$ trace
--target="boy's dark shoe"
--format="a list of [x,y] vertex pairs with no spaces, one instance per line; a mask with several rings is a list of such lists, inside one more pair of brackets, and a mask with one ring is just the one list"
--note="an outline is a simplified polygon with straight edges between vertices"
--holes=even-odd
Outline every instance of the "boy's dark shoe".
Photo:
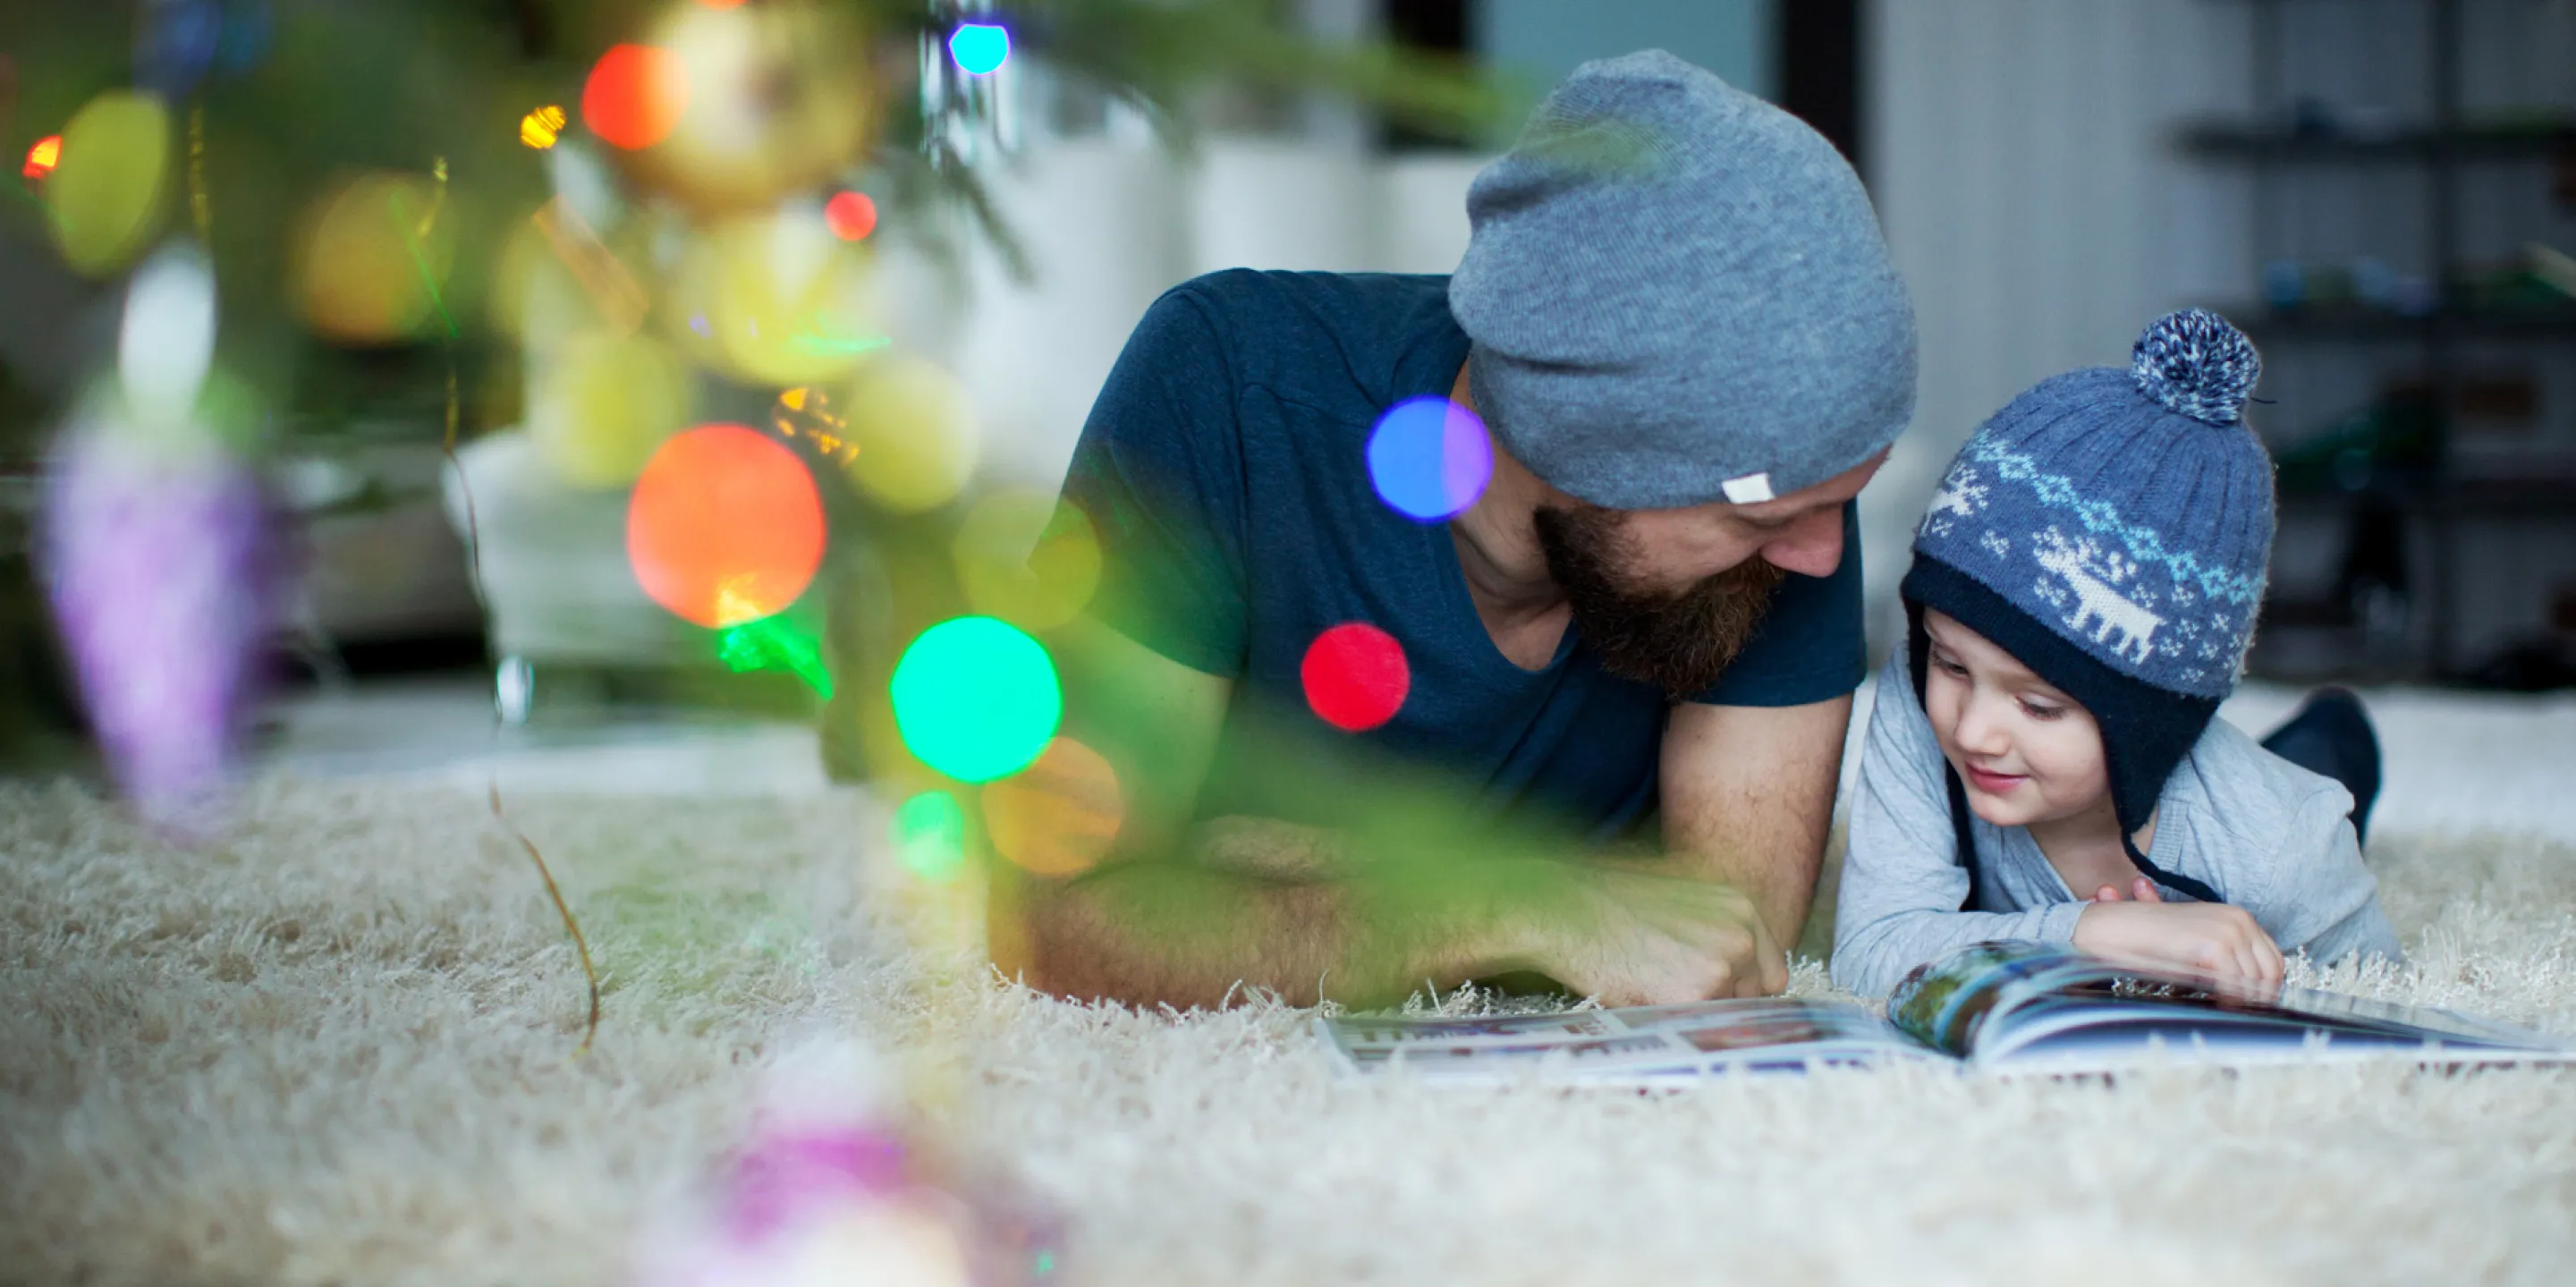
[[2382,783],[2381,747],[2361,700],[2350,690],[2334,685],[2314,690],[2293,716],[2261,740],[2262,747],[2301,767],[2336,780],[2346,787],[2355,802],[2351,815],[2357,838],[2366,842],[2368,818]]

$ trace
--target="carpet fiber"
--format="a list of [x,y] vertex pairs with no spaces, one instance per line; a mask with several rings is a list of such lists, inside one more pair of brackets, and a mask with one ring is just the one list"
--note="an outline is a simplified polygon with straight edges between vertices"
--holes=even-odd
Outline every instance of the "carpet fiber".
[[[905,945],[855,838],[883,833],[863,795],[843,791],[783,799],[518,798],[511,813],[553,860],[597,947],[609,990],[597,1046],[575,1059],[583,1000],[575,962],[529,870],[471,793],[433,784],[270,781],[235,835],[204,853],[163,849],[72,785],[0,785],[0,1280],[108,1283],[611,1283],[625,1276],[638,1231],[683,1201],[742,1130],[763,1064],[818,1035],[857,1033],[909,1057],[930,1118],[966,1156],[1010,1167],[1069,1214],[1068,1278],[1093,1283],[1477,1282],[2083,1283],[2546,1282],[2576,1263],[2576,1075],[2516,1069],[2461,1077],[2353,1068],[2136,1075],[2109,1087],[1895,1070],[1723,1082],[1663,1098],[1539,1087],[1465,1092],[1334,1081],[1292,1012],[1270,1007],[1188,1017],[1070,1006],[935,964]],[[2401,830],[2374,839],[2371,858],[2413,960],[2404,968],[2329,982],[2576,1033],[2576,847],[2544,831]],[[1797,989],[1827,990],[1812,964]]]

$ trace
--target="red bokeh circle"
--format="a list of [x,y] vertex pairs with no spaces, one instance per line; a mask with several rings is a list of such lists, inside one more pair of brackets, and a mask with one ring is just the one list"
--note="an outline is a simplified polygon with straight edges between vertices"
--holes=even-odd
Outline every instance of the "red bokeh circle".
[[647,462],[630,495],[627,536],[630,565],[641,589],[658,604],[698,625],[717,629],[772,615],[790,606],[810,584],[825,550],[825,523],[819,492],[804,463],[789,448],[745,426],[715,423],[686,431],[665,442]]
[[685,70],[676,52],[653,46],[620,43],[606,51],[594,66],[586,82],[582,100],[583,120],[590,130],[609,143],[622,149],[635,150],[656,145],[671,134],[685,109],[689,93]]
[[853,191],[844,191],[831,198],[825,205],[825,218],[833,233],[844,241],[864,240],[876,226],[878,215],[874,202],[865,194]]
[[1389,633],[1366,623],[1351,622],[1335,626],[1321,633],[1306,651],[1301,667],[1301,680],[1308,703],[1318,717],[1344,731],[1356,732],[1378,727],[1393,717],[1403,704],[1411,688],[1409,666],[1400,644]]

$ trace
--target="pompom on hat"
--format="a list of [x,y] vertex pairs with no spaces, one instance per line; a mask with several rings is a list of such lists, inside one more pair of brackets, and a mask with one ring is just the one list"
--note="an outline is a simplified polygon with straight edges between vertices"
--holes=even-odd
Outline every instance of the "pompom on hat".
[[[2242,416],[2262,366],[2252,342],[2218,314],[2193,308],[2159,317],[2135,342],[2129,368],[2093,367],[2051,377],[2019,396],[1977,430],[1955,458],[1917,532],[1914,564],[1900,587],[1911,617],[1914,678],[1921,693],[1927,649],[1920,613],[1936,609],[1987,638],[2087,708],[2101,727],[2115,808],[2124,837],[2145,826],[2167,779],[2239,679],[2264,592],[2275,523],[2272,461]],[[2217,896],[2196,882],[2158,872],[2131,846],[2131,859],[2160,883],[2210,902]]]

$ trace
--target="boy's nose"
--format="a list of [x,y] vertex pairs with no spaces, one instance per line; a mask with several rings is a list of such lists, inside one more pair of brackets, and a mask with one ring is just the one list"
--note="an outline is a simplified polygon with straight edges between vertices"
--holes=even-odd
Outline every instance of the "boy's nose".
[[1958,723],[1953,732],[1954,740],[1962,751],[1983,755],[2000,755],[2010,749],[2010,739],[2001,722],[1991,717],[1988,700],[1973,696],[1963,705]]

